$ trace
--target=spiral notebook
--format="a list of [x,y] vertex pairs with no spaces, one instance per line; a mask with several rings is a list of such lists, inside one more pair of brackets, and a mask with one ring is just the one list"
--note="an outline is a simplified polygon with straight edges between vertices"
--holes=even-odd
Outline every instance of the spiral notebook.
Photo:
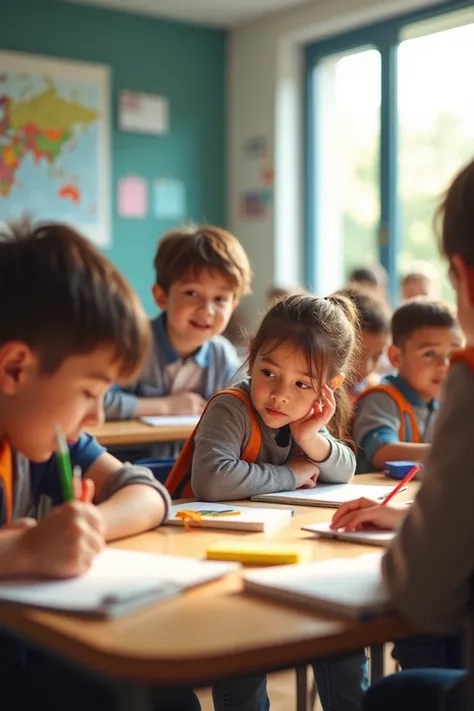
[[97,556],[90,570],[84,576],[63,580],[25,579],[0,582],[0,600],[92,617],[103,618],[117,617],[140,607],[159,602],[181,593],[190,588],[212,581],[238,569],[238,563],[201,561],[197,559],[161,555],[109,548]]
[[353,558],[340,558],[300,565],[282,566],[245,573],[243,577],[244,590],[250,593],[295,605],[299,607],[304,606],[318,611],[338,614],[348,618],[364,620],[391,610],[392,605],[381,575],[381,552]]

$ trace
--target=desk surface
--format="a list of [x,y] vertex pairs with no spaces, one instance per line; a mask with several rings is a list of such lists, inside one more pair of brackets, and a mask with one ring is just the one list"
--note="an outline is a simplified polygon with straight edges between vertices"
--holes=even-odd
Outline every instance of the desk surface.
[[[405,636],[414,630],[397,615],[381,617],[366,623],[350,622],[239,593],[241,576],[236,574],[163,603],[148,607],[113,621],[92,621],[4,604],[0,604],[0,624],[60,655],[108,676],[136,682],[203,685],[227,676],[294,666],[328,654],[343,652]],[[330,519],[334,510],[295,506],[295,513],[288,525],[272,535],[204,530],[185,531],[181,528],[170,526],[113,544],[118,547],[173,555],[203,557],[206,546],[224,537],[244,535],[250,540],[269,539],[282,542],[304,542],[311,547],[313,560],[359,555],[374,551],[373,547],[315,539],[311,534],[300,530],[302,525]],[[357,483],[386,483],[381,474],[357,477]],[[411,484],[407,497],[413,496],[417,484]]]
[[191,425],[176,425],[153,427],[145,424],[137,420],[128,420],[124,421],[112,421],[106,422],[99,426],[88,429],[89,434],[93,435],[104,447],[121,446],[126,446],[136,444],[148,444],[160,442],[179,441],[186,440],[192,432],[194,427]]

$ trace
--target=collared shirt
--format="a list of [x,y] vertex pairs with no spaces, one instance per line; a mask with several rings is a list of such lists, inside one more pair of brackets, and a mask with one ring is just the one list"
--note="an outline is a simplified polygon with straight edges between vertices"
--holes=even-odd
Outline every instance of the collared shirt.
[[[356,407],[354,419],[353,437],[358,449],[358,473],[373,470],[373,459],[379,448],[389,443],[400,442],[399,431],[401,423],[398,406],[388,394],[377,391],[365,394]],[[434,422],[438,406],[438,400],[432,400],[428,403],[421,399],[411,386],[398,375],[389,375],[382,381],[396,387],[412,407],[423,442],[431,442]],[[406,441],[411,443],[413,434],[408,419],[406,425]]]
[[[190,356],[184,359],[176,351],[169,340],[166,330],[166,317],[164,313],[151,322],[153,337],[153,347],[147,362],[137,382],[132,387],[121,389],[116,385],[108,391],[104,399],[104,409],[108,420],[133,419],[136,415],[138,398],[147,397],[161,397],[180,392],[196,392],[207,400],[220,390],[224,389],[235,377],[241,363],[233,345],[224,336],[216,336],[206,342]],[[163,445],[153,448],[153,455],[157,457],[169,457],[176,456],[180,448],[180,443],[163,443]]]

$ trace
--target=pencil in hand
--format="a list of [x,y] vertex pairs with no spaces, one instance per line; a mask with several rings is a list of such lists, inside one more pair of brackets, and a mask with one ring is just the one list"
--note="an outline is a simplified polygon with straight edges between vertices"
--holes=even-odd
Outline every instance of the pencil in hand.
[[58,423],[56,426],[57,452],[57,459],[63,498],[64,502],[70,502],[74,501],[73,482],[73,476],[69,450],[66,439]]

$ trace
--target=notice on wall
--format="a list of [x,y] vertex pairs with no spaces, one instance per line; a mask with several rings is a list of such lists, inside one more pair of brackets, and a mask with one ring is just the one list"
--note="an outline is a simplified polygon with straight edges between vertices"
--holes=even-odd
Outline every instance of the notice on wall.
[[153,211],[156,218],[164,220],[183,220],[186,216],[186,193],[184,181],[178,179],[161,177],[156,179],[153,183]]
[[118,123],[120,130],[134,132],[161,135],[166,134],[169,130],[169,102],[167,98],[157,94],[151,94],[137,93],[126,90],[120,93]]
[[118,180],[117,209],[119,217],[140,219],[146,217],[148,213],[148,188],[147,181],[143,178],[136,176],[128,176]]

